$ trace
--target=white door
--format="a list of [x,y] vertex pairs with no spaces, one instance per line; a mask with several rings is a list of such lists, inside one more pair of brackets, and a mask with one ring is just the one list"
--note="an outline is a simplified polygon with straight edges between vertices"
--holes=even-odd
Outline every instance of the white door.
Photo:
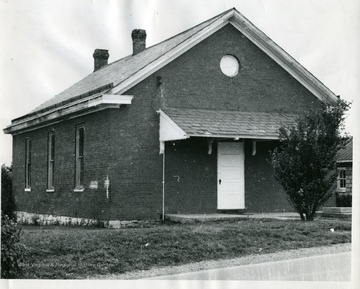
[[218,142],[218,149],[218,200],[217,204],[219,209],[245,209],[244,181],[244,146],[242,142]]

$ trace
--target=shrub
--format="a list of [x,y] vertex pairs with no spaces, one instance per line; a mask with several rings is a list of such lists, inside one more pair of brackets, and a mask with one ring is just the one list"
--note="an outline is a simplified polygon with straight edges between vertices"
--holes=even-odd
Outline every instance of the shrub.
[[336,195],[336,206],[339,207],[352,207],[352,194],[348,193],[339,193],[339,191]]
[[2,214],[1,225],[1,278],[7,278],[5,279],[14,278],[18,278],[22,276],[22,271],[20,267],[19,268],[19,263],[24,261],[24,257],[25,249],[24,245],[20,245],[21,228],[15,221],[11,219],[6,215]]
[[14,217],[15,205],[13,196],[12,191],[12,166],[6,166],[4,163],[1,167],[1,210],[3,214],[7,215],[11,218],[13,218]]
[[344,121],[344,115],[349,106],[347,102],[339,100],[335,105],[323,104],[322,108],[317,110],[311,110],[304,113],[303,117],[296,120],[293,126],[280,128],[279,135],[280,142],[279,147],[272,152],[271,159],[271,164],[274,169],[274,175],[286,192],[289,202],[299,214],[302,220],[313,220],[315,213],[332,195],[331,189],[334,185],[337,177],[336,168],[336,157],[338,150],[344,146],[348,140],[340,134]]

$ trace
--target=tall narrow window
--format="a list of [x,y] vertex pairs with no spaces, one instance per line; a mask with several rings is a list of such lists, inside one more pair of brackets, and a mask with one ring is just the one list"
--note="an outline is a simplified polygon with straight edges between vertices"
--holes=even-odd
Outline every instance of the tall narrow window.
[[47,188],[49,191],[54,190],[54,166],[55,146],[55,134],[54,132],[50,132],[48,135],[48,171]]
[[75,177],[75,189],[77,190],[81,190],[85,187],[83,187],[84,183],[84,126],[82,125],[76,127],[76,152]]
[[346,169],[344,168],[338,168],[338,191],[346,191]]
[[30,190],[31,188],[31,140],[30,138],[26,138],[25,143],[25,190]]

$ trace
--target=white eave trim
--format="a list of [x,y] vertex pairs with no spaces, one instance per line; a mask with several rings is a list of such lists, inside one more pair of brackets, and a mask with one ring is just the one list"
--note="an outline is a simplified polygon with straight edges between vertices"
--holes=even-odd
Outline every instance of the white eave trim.
[[99,97],[88,101],[88,107],[92,107],[102,105],[114,105],[131,104],[133,97],[134,96],[126,95],[118,95],[108,94],[104,94]]
[[157,111],[160,115],[159,140],[160,142],[171,141],[185,139],[189,138],[185,131],[180,128],[167,114],[160,109],[160,110]]
[[232,17],[235,11],[230,11],[222,17],[213,22],[212,25],[205,27],[197,33],[191,36],[183,42],[178,45],[149,64],[137,72],[127,79],[123,81],[118,85],[114,87],[111,91],[113,93],[123,93],[129,89],[149,76],[156,71],[160,69],[187,51],[191,48],[205,39],[229,23],[228,19]]
[[127,105],[132,103],[133,96],[129,95],[118,95],[104,94],[94,98],[88,98],[73,102],[49,111],[42,112],[17,121],[4,129],[4,133],[16,134],[36,129],[56,123],[57,123],[65,119],[71,119],[75,118],[109,108],[118,108],[122,105]]
[[195,137],[218,138],[241,139],[248,139],[271,140],[277,140],[280,138],[276,135],[263,136],[255,135],[246,135],[238,134],[230,135],[210,134],[212,133],[206,134],[197,134],[187,133],[181,128],[163,111],[160,109],[157,111],[160,115],[159,142],[173,141],[178,140],[187,139],[191,137]]
[[[258,29],[248,29],[248,25],[247,21],[239,18],[241,17],[236,16],[237,21],[231,21],[230,23],[243,34],[252,42],[259,48],[263,51],[305,87],[320,100],[324,102],[330,100],[335,102],[338,100],[337,96],[317,79],[308,71],[301,65],[292,57]],[[266,41],[263,40],[267,37]],[[290,65],[289,67],[288,62]]]
[[338,160],[337,163],[347,163],[352,162],[352,160]]
[[188,134],[190,138],[191,137],[198,137],[215,138],[219,138],[238,139],[244,139],[263,140],[277,140],[280,138],[277,136],[267,136],[249,135],[240,135],[242,134],[236,135],[223,135],[209,134],[203,135],[205,134]]
[[157,59],[141,69],[127,79],[123,81],[111,90],[112,93],[123,93],[172,61],[190,49],[194,46],[226,25],[231,24],[242,33],[270,57],[282,67],[321,101],[327,101],[338,102],[337,96],[328,88],[278,45],[269,38],[247,19],[237,11],[231,10],[208,26],[204,28],[181,43]]

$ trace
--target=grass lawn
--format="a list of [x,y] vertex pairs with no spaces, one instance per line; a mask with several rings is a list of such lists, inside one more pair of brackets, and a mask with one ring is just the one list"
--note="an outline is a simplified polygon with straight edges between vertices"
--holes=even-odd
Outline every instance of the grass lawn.
[[[72,278],[83,278],[97,274],[112,274],[194,262],[239,257],[251,254],[260,254],[269,253],[292,249],[321,246],[351,242],[351,220],[316,220],[312,222],[306,222],[290,220],[250,219],[249,220],[216,222],[210,223],[181,225],[177,224],[163,224],[150,226],[146,228],[118,229],[120,230],[55,226],[49,227],[23,226],[22,242],[27,248],[27,261],[21,264],[25,274],[24,278],[61,279]],[[332,227],[335,231],[331,232]]]

